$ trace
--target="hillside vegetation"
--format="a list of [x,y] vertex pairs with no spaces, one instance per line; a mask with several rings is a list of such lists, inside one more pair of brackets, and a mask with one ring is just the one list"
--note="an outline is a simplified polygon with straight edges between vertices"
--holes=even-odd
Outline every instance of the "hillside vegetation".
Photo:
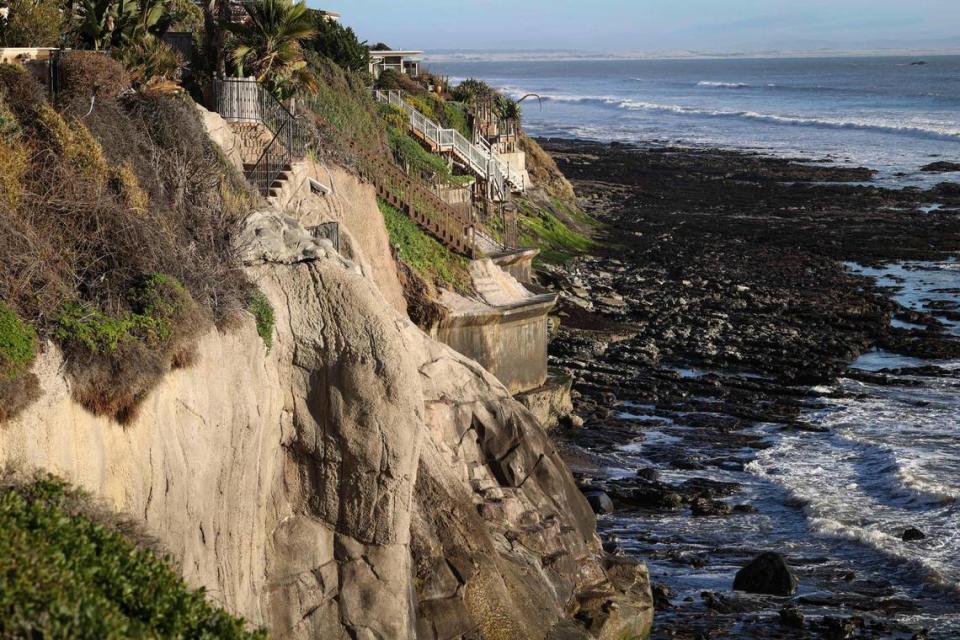
[[216,638],[231,640],[266,638],[263,632],[250,632],[243,621],[208,603],[204,591],[188,588],[167,559],[154,552],[134,526],[94,506],[87,495],[48,475],[21,481],[9,474],[0,476],[0,638],[71,638],[96,640],[134,638]]
[[244,308],[253,291],[235,254],[232,239],[242,217],[250,209],[254,196],[207,137],[190,98],[129,92],[129,82],[122,65],[103,55],[75,52],[64,61],[64,88],[56,104],[49,103],[44,88],[20,67],[0,64],[0,220],[5,231],[0,237],[0,357],[5,370],[0,387],[0,400],[8,417],[20,407],[32,384],[25,366],[43,340],[52,340],[64,349],[76,399],[93,412],[129,422],[145,395],[169,369],[189,365],[197,336],[208,327],[224,323]]

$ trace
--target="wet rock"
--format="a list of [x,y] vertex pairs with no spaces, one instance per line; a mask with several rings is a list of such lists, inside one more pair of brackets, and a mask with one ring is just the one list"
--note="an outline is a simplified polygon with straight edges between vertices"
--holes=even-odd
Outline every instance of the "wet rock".
[[615,538],[611,538],[603,542],[602,547],[605,552],[611,555],[619,555],[623,553],[623,548],[619,540]]
[[911,527],[905,530],[901,536],[901,539],[906,542],[914,542],[924,540],[927,536],[920,530],[914,527]]
[[594,512],[599,515],[608,514],[614,512],[614,505],[609,495],[604,492],[595,490],[584,493],[587,500]]
[[701,593],[701,598],[705,606],[710,609],[719,613],[726,614],[742,612],[751,610],[753,606],[751,603],[741,601],[736,598],[720,593],[706,591]]
[[654,602],[654,606],[656,610],[661,611],[671,609],[673,606],[669,599],[672,593],[668,586],[661,583],[657,583],[652,586],[652,590]]
[[670,463],[673,468],[680,470],[703,470],[707,468],[703,463],[693,458],[683,458],[681,459],[672,460]]
[[685,481],[680,485],[683,491],[690,494],[713,499],[719,497],[724,497],[732,495],[741,489],[741,485],[737,483],[711,480],[706,478],[692,478]]
[[798,580],[781,555],[773,552],[766,552],[761,554],[737,573],[733,586],[734,590],[763,594],[782,596],[790,596],[797,590]]
[[659,474],[657,470],[653,468],[644,468],[640,469],[636,472],[636,476],[639,478],[650,481],[658,481]]
[[729,504],[719,501],[712,500],[705,498],[696,498],[690,502],[691,511],[694,516],[723,516],[731,514],[733,510]]
[[609,483],[605,488],[607,492],[617,504],[633,507],[654,508],[673,510],[680,508],[684,501],[684,496],[669,485],[664,483],[647,481],[634,478]]
[[825,616],[815,625],[818,630],[826,640],[846,640],[853,637],[857,632],[857,630],[864,627],[864,621],[860,618],[842,618],[829,616]]
[[798,629],[804,628],[805,618],[801,609],[794,605],[789,605],[780,610],[779,615],[781,624],[785,626]]
[[938,195],[945,196],[960,196],[960,184],[947,182],[944,182],[937,185],[934,190]]
[[926,165],[920,169],[925,172],[960,172],[960,163],[944,161],[938,161]]

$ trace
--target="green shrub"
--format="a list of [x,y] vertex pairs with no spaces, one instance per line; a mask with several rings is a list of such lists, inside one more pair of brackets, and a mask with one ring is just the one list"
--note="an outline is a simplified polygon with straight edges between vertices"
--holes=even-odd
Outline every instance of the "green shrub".
[[354,72],[367,72],[370,58],[369,49],[366,43],[359,40],[352,28],[344,26],[337,21],[330,20],[320,12],[314,12],[315,35],[304,45],[319,54],[324,56],[346,70]]
[[0,93],[0,141],[5,140],[11,140],[15,138],[20,134],[21,130],[18,120],[6,103],[3,93]]
[[393,69],[388,69],[383,71],[374,86],[378,90],[396,90],[403,91],[409,94],[419,94],[424,92],[425,88],[415,80],[406,74],[402,74]]
[[455,129],[467,138],[471,140],[472,132],[469,123],[469,114],[466,106],[460,103],[448,101],[444,103],[442,123],[445,127]]
[[470,105],[480,100],[493,96],[495,92],[492,87],[483,81],[471,78],[463,81],[453,88],[451,92],[454,100]]
[[407,93],[403,97],[407,103],[432,120],[438,122],[442,119],[443,107],[443,102],[440,97],[430,93],[416,94]]
[[454,253],[424,231],[406,216],[384,201],[378,201],[380,209],[384,217],[391,244],[396,250],[398,257],[426,280],[446,287],[462,293],[470,293],[472,288],[468,260]]
[[258,334],[259,334],[268,350],[272,348],[273,340],[273,332],[275,324],[275,316],[274,309],[265,295],[258,291],[253,294],[248,303],[248,309],[255,319]]
[[409,116],[405,111],[396,105],[389,104],[378,104],[379,114],[388,127],[404,130],[409,126]]
[[36,334],[33,328],[19,319],[15,313],[6,305],[0,302],[0,375],[9,379],[15,378],[25,372],[35,357],[36,347]]
[[87,496],[52,477],[44,476],[22,483],[4,477],[0,486],[0,638],[218,638],[222,639],[265,638],[262,632],[247,632],[243,621],[208,603],[203,590],[191,590],[174,571],[169,559],[133,542],[120,533],[114,517],[95,511]]
[[176,327],[186,321],[186,307],[189,303],[189,295],[180,283],[167,275],[155,274],[144,279],[128,291],[127,300],[133,310],[117,315],[108,315],[89,303],[83,302],[70,302],[65,305],[58,316],[55,338],[67,347],[80,348],[94,354],[112,354],[130,341],[137,340],[152,345],[157,345],[170,339]]
[[57,328],[53,334],[58,342],[71,349],[80,348],[93,354],[113,354],[130,341],[137,340],[150,341],[154,342],[168,338],[170,334],[169,326],[161,320],[129,312],[116,316],[107,315],[89,303],[72,302],[65,305],[57,319]]
[[65,21],[65,17],[57,0],[9,0],[9,19],[0,21],[0,47],[56,47],[60,45]]

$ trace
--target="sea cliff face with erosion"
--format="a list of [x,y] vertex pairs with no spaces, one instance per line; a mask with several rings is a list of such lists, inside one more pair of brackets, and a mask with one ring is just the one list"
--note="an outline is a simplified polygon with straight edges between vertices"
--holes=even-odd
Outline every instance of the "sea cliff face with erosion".
[[[40,1],[36,13],[12,10],[0,35],[0,420],[0,636],[528,640],[680,638],[951,638],[959,631],[955,443],[960,326],[956,253],[960,245],[960,192],[948,178],[905,189],[878,188],[874,169],[711,149],[530,138],[519,103],[479,79],[454,82],[421,68],[413,53],[369,48],[331,14],[281,0],[259,0],[243,8],[254,19],[283,14],[300,35],[270,34],[270,19],[236,20],[196,9],[164,16],[197,38],[167,42],[158,24],[108,20],[99,25]],[[958,166],[941,158],[925,174],[951,176]],[[262,55],[275,36],[284,40],[283,55]],[[709,80],[705,92],[733,87]]]
[[[119,593],[108,551],[83,557],[93,568],[46,565],[50,555],[4,565],[17,586],[0,597],[0,626],[13,636],[60,632],[76,637],[152,630],[161,636],[199,629],[224,638],[215,623],[237,615],[232,634],[263,632],[278,638],[618,638],[646,636],[653,614],[645,565],[602,549],[594,514],[544,427],[570,411],[564,385],[547,386],[547,399],[520,401],[482,365],[430,336],[445,316],[444,296],[460,295],[508,330],[509,323],[494,305],[499,294],[511,310],[538,298],[491,261],[454,255],[442,242],[455,243],[417,216],[423,213],[384,182],[401,171],[386,148],[364,151],[357,130],[380,121],[368,90],[330,63],[318,67],[326,92],[344,92],[320,106],[354,112],[340,121],[352,138],[316,114],[302,134],[315,144],[260,190],[250,166],[250,149],[263,158],[265,122],[228,122],[237,112],[208,110],[186,95],[133,85],[121,65],[98,53],[65,55],[59,92],[51,97],[27,67],[0,65],[4,163],[3,217],[8,229],[0,254],[4,265],[0,461],[5,470],[2,497],[24,515],[37,508],[82,523],[83,536],[124,536],[146,556],[162,553],[192,595],[167,603],[168,620],[142,603],[154,587],[139,573]],[[75,590],[49,592],[64,608],[45,613],[47,592],[27,589],[31,569]],[[0,525],[47,540],[47,521],[24,517]],[[179,603],[205,598],[223,611],[185,614]],[[530,172],[570,189],[554,168],[534,162]],[[76,618],[72,607],[110,613]]]

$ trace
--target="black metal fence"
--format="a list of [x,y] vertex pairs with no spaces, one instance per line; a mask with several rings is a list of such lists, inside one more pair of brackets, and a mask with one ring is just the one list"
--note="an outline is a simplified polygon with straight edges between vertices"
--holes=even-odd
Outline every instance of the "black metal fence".
[[246,175],[262,195],[267,195],[280,175],[289,168],[293,161],[305,156],[308,138],[305,127],[282,103],[253,78],[224,78],[215,80],[215,95],[217,111],[225,119],[231,122],[243,122],[262,123],[273,136],[255,164],[246,171]]
[[312,235],[316,239],[326,239],[331,242],[335,250],[339,253],[341,249],[340,238],[340,227],[338,222],[324,222],[309,229]]

